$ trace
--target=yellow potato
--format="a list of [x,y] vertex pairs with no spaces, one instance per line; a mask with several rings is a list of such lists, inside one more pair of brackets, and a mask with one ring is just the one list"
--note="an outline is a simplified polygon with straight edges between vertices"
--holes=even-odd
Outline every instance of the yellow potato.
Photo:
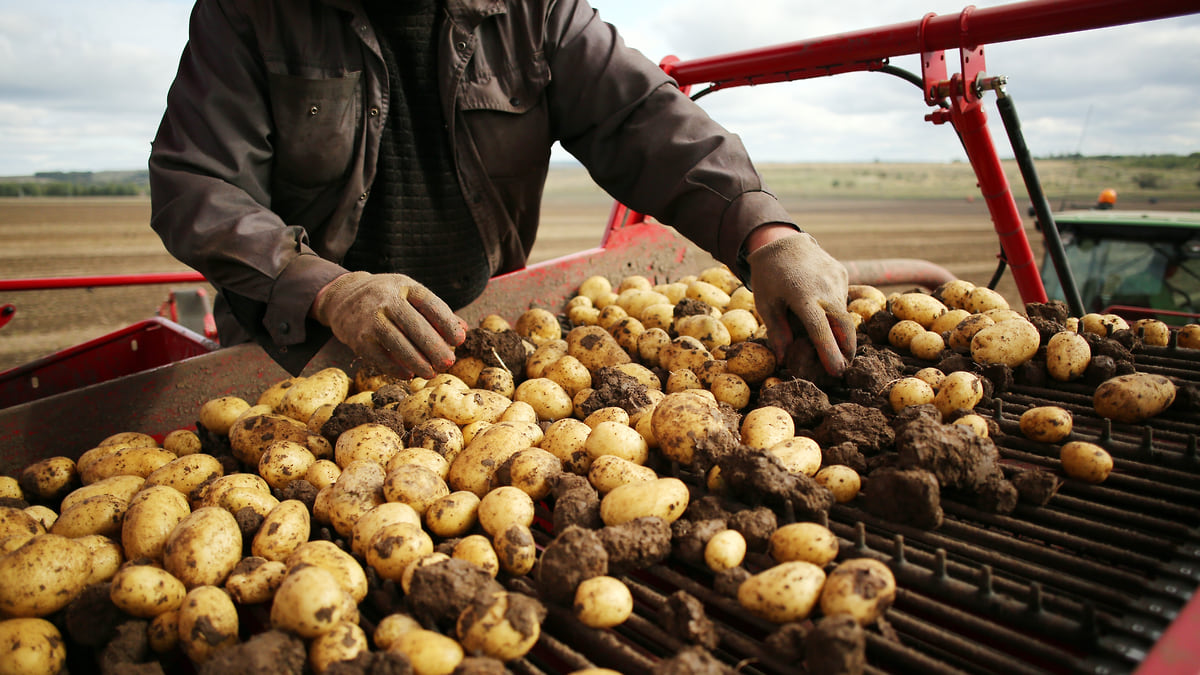
[[367,548],[375,534],[383,526],[402,522],[420,526],[421,522],[421,515],[411,506],[405,503],[396,501],[379,504],[361,516],[354,524],[350,543],[352,552],[361,557],[365,558]]
[[751,576],[738,587],[737,595],[739,604],[744,608],[764,619],[779,624],[806,619],[817,604],[826,576],[821,568],[809,562],[797,560],[781,563]]
[[509,661],[523,657],[533,646],[540,636],[540,627],[545,611],[538,601],[528,596],[506,592],[499,592],[489,595],[478,594],[470,605],[461,612],[456,624],[456,632],[465,651],[477,651],[502,661]]
[[1107,479],[1114,466],[1113,460],[1110,454],[1101,447],[1093,443],[1082,441],[1073,441],[1063,445],[1060,452],[1060,458],[1063,469],[1069,476],[1091,483],[1100,483]]
[[946,305],[931,295],[918,292],[900,293],[890,300],[890,308],[893,314],[901,321],[912,321],[918,324],[923,328],[928,329],[938,317],[946,313],[947,309]]
[[1093,396],[1093,405],[1097,414],[1118,422],[1129,423],[1139,422],[1162,413],[1174,402],[1176,394],[1176,386],[1170,379],[1162,375],[1146,373],[1133,373],[1112,378],[1100,384],[1096,389]]
[[853,500],[858,494],[861,488],[861,479],[859,475],[853,468],[843,465],[829,465],[819,470],[814,477],[817,483],[830,490],[838,503],[845,503]]
[[934,388],[925,381],[916,377],[904,377],[894,382],[889,390],[889,401],[894,412],[898,412],[904,408],[909,406],[933,403],[935,396]]
[[600,508],[601,518],[606,525],[617,525],[640,517],[655,516],[662,518],[668,522],[673,522],[681,516],[689,502],[689,491],[687,485],[677,478],[667,477],[651,481],[631,483],[615,488],[602,498]]
[[108,495],[97,495],[86,499],[60,514],[48,531],[52,533],[72,538],[95,534],[111,537],[120,537],[122,521],[129,504],[118,498]]
[[388,649],[401,653],[407,657],[416,675],[450,675],[463,660],[464,655],[462,646],[454,639],[435,631],[417,629],[399,635]]
[[187,498],[202,485],[223,475],[224,471],[219,459],[211,455],[202,453],[195,453],[180,456],[145,476],[145,486],[166,485],[178,491]]
[[185,496],[174,488],[166,485],[150,485],[136,494],[124,514],[119,537],[126,555],[129,559],[146,558],[161,561],[168,540],[172,532],[192,511]]
[[357,559],[331,541],[323,540],[312,540],[297,547],[285,562],[290,574],[305,564],[320,567],[330,572],[342,589],[346,591],[354,603],[362,602],[368,591],[368,583],[365,571]]
[[11,618],[0,622],[0,654],[4,655],[3,663],[0,663],[0,672],[4,675],[56,675],[64,670],[66,665],[66,643],[57,627],[53,623],[41,618]]
[[1056,406],[1039,406],[1030,408],[1021,414],[1019,421],[1019,426],[1023,434],[1031,440],[1048,443],[1057,443],[1067,438],[1071,434],[1073,423],[1073,418],[1070,412],[1063,408]]
[[433,541],[418,524],[404,522],[386,524],[376,530],[365,550],[366,561],[382,578],[394,581],[400,581],[406,568],[412,563],[433,552]]
[[20,490],[24,493],[39,498],[49,500],[60,498],[76,486],[79,481],[79,476],[75,460],[64,455],[41,460],[23,469],[19,477]]
[[1056,380],[1064,382],[1077,379],[1083,375],[1091,361],[1091,349],[1089,343],[1078,333],[1067,331],[1061,331],[1052,336],[1047,344],[1046,355],[1046,365],[1048,374]]
[[164,612],[176,610],[181,606],[188,591],[182,582],[164,569],[151,565],[130,564],[120,569],[112,579],[110,590],[110,598],[115,606],[126,613],[140,618],[152,618]]
[[579,584],[575,592],[573,607],[575,616],[584,624],[593,628],[611,628],[625,622],[633,612],[633,597],[628,587],[620,580],[610,576],[602,575],[586,579]]
[[257,556],[250,556],[243,559],[227,579],[224,587],[238,605],[245,605],[265,603],[271,600],[287,575],[287,568],[283,562],[270,560]]
[[495,536],[493,540],[493,549],[496,553],[500,568],[511,575],[520,576],[527,574],[531,571],[537,560],[538,551],[532,532],[528,526],[517,524],[513,524]]
[[270,561],[283,562],[301,545],[307,541],[311,534],[311,516],[304,502],[294,499],[289,499],[281,502],[267,514],[252,541],[251,546],[252,554]]
[[332,664],[343,661],[353,661],[359,654],[369,651],[369,645],[365,632],[357,623],[342,621],[334,626],[330,631],[314,638],[309,645],[309,663],[314,673],[323,673]]
[[967,371],[955,371],[944,378],[941,386],[938,390],[933,402],[944,418],[948,418],[954,411],[959,409],[972,410],[982,400],[983,392],[983,387],[978,375]]
[[242,534],[234,516],[221,507],[202,507],[189,514],[170,532],[163,550],[163,567],[191,589],[201,586],[221,586],[242,556]]
[[274,627],[287,630],[305,638],[313,638],[330,631],[343,620],[348,609],[344,599],[346,593],[333,573],[326,569],[315,565],[303,565],[291,570],[278,588],[273,599],[270,615],[271,622]]
[[839,544],[836,536],[826,527],[814,522],[797,522],[783,525],[773,532],[769,541],[769,553],[776,562],[805,561],[823,568],[837,557],[839,550]]
[[975,333],[971,340],[970,353],[974,361],[983,365],[1001,364],[1014,368],[1032,359],[1040,346],[1040,333],[1032,323],[1023,319],[1016,319],[997,323]]
[[784,440],[769,448],[768,452],[776,456],[791,473],[802,473],[809,476],[814,476],[820,468],[822,460],[822,455],[820,447],[815,440],[801,435]]
[[883,562],[870,558],[855,558],[841,563],[828,575],[820,596],[820,605],[823,615],[849,614],[863,627],[873,623],[893,604],[896,593],[896,584],[893,573]]
[[736,530],[729,529],[720,531],[711,537],[705,545],[704,554],[704,560],[709,569],[715,572],[720,572],[741,565],[744,559],[747,549],[747,543],[743,535]]
[[424,520],[430,532],[440,537],[449,538],[461,536],[469,531],[477,521],[477,510],[481,499],[475,493],[468,491],[455,491],[433,503],[426,511],[424,515]]
[[49,615],[66,606],[81,593],[89,580],[92,566],[86,545],[56,534],[38,534],[13,551],[0,557],[0,615],[12,617],[41,617]]

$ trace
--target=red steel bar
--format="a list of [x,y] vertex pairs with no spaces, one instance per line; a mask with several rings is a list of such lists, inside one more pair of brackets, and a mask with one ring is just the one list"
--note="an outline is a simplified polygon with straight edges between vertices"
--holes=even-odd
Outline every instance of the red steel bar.
[[1033,38],[1200,13],[1200,6],[1193,0],[1032,0],[986,8],[969,7],[959,14],[931,15],[923,19],[727,54],[664,64],[664,70],[682,85],[733,80],[775,74],[791,70],[820,68],[861,61],[867,61],[943,49],[972,48],[979,45]]
[[155,273],[87,276],[0,280],[0,291],[19,291],[112,286],[205,282],[205,278],[198,272],[176,272],[172,273]]

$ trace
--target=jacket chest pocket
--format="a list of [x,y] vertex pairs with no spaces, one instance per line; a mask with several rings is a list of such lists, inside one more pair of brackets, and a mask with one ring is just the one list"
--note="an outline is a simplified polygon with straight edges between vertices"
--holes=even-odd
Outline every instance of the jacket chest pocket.
[[460,85],[457,108],[464,120],[487,173],[494,178],[510,178],[528,175],[532,171],[542,171],[553,140],[545,90],[551,79],[549,66],[540,52],[501,72],[484,71],[475,73]]
[[275,155],[274,165],[275,179],[301,187],[316,186],[343,178],[348,174],[354,154],[362,105],[361,72],[350,72],[341,78],[308,78],[276,73],[269,73],[270,94],[275,131],[273,140]]

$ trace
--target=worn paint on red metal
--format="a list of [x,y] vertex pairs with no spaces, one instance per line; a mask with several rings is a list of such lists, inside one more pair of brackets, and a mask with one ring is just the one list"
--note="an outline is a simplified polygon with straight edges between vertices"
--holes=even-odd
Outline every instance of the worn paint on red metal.
[[1195,675],[1200,673],[1200,657],[1197,653],[1197,636],[1200,636],[1200,594],[1194,594],[1151,649],[1136,671],[1134,675]]
[[206,283],[205,278],[197,272],[175,272],[173,273],[154,273],[86,276],[18,279],[0,280],[0,291],[48,290],[53,289],[98,287],[179,283]]

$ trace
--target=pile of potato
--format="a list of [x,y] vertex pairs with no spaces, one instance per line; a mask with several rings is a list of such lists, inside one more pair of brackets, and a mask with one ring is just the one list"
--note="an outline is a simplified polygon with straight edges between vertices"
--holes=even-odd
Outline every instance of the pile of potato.
[[[526,361],[518,372],[476,356],[462,356],[447,374],[401,382],[362,369],[353,376],[338,367],[280,381],[252,401],[227,396],[206,402],[197,412],[198,428],[172,431],[160,440],[137,430],[113,436],[77,457],[50,457],[1,482],[0,553],[0,673],[58,673],[67,659],[58,616],[89,587],[106,583],[110,600],[125,615],[145,621],[149,647],[160,656],[179,651],[199,667],[240,642],[240,607],[264,607],[271,628],[303,640],[309,669],[319,673],[374,651],[402,655],[419,675],[463,672],[520,658],[536,644],[546,609],[513,590],[493,590],[473,599],[449,628],[428,625],[399,610],[373,622],[362,621],[364,601],[385,582],[402,599],[426,568],[464,560],[494,578],[537,578],[543,550],[534,529],[540,510],[568,501],[554,490],[566,474],[583,478],[594,499],[599,529],[654,519],[675,524],[699,495],[726,491],[720,469],[701,459],[715,443],[742,445],[829,491],[837,502],[852,502],[862,488],[859,473],[844,464],[822,465],[822,448],[779,407],[753,405],[759,392],[782,382],[749,289],[723,266],[669,284],[631,275],[615,287],[605,278],[590,277],[566,306],[567,330],[551,311],[530,308],[513,326],[495,315],[483,320],[477,330],[518,334]],[[746,609],[778,625],[851,616],[861,655],[861,629],[881,617],[895,597],[896,583],[887,565],[869,558],[839,560],[838,539],[816,522],[793,522],[775,528],[758,556],[738,527],[721,527],[707,534],[700,559],[716,578],[736,579],[733,593]],[[886,309],[895,319],[886,337],[894,348],[932,362],[952,349],[981,363],[1017,367],[1035,357],[1042,340],[1037,327],[994,292],[957,281],[930,293],[885,294],[868,286],[852,286],[847,308],[864,323]],[[894,412],[929,402],[946,415],[975,407],[984,392],[978,375],[963,370],[945,374],[931,366],[893,383],[885,394]],[[571,584],[570,605],[579,622],[600,630],[619,626],[633,613],[633,595],[617,575],[594,574]],[[1087,367],[1086,344],[1068,330],[1048,341],[1047,369],[1056,380],[1079,378]],[[1149,417],[1168,407],[1174,389],[1157,380],[1137,383],[1156,395],[1131,399],[1097,390],[1097,398]],[[1063,465],[1068,474],[1098,481],[1108,474],[1092,448],[1063,445]],[[644,385],[644,399],[595,403],[600,377]],[[1055,443],[1070,434],[1070,419],[1029,420],[1029,437]],[[378,416],[330,437],[321,429],[354,403]],[[984,436],[989,426],[977,414],[954,419]],[[1192,326],[1177,335],[1180,346],[1194,347],[1197,331]],[[701,471],[701,486],[682,481],[689,470]],[[226,447],[230,458],[205,452]]]

